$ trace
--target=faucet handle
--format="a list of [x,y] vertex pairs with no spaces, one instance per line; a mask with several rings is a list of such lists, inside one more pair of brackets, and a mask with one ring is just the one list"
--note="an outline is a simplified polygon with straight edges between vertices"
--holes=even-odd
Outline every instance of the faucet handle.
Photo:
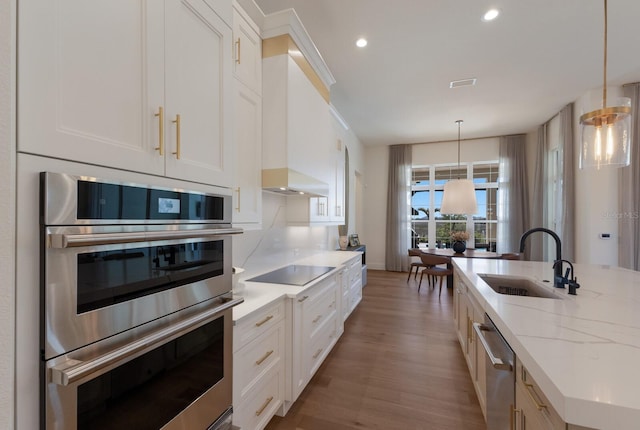
[[580,285],[577,281],[577,277],[575,277],[575,278],[569,281],[568,280],[568,285],[569,289],[568,294],[575,295],[577,294],[576,291],[579,287],[580,289]]

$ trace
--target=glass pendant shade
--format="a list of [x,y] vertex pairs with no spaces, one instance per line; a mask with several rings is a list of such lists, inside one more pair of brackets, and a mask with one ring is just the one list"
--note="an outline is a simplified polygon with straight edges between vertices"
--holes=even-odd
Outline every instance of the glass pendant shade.
[[630,164],[631,107],[630,98],[621,98],[616,106],[607,106],[607,0],[604,0],[604,62],[602,108],[584,114],[580,117],[581,137],[581,146],[579,162],[579,168],[585,168],[594,167],[599,168],[605,166],[624,167]]
[[440,210],[440,214],[473,214],[477,212],[477,207],[474,184],[471,180],[465,179],[456,179],[445,182],[442,202]]
[[618,106],[605,108],[586,113],[580,117],[581,135],[580,168],[594,167],[598,168],[606,166],[621,167],[628,166],[630,162],[631,110],[630,98],[621,98]]

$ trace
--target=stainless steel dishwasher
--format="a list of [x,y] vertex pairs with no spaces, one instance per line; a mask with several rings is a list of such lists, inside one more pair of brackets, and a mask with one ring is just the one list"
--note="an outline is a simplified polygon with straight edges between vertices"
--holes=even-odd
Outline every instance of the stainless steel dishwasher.
[[477,336],[487,355],[486,366],[486,398],[487,402],[486,408],[487,430],[508,430],[513,429],[513,410],[515,406],[515,354],[489,317],[485,314],[484,324],[474,323],[473,326]]

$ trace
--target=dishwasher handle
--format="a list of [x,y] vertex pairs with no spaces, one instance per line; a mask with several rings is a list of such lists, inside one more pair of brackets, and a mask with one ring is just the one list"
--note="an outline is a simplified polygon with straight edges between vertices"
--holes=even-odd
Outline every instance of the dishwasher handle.
[[492,365],[495,369],[502,370],[511,371],[512,367],[510,363],[506,363],[501,359],[496,357],[488,344],[488,343],[484,336],[483,331],[494,331],[491,327],[477,322],[473,322],[473,327],[480,341],[490,360]]

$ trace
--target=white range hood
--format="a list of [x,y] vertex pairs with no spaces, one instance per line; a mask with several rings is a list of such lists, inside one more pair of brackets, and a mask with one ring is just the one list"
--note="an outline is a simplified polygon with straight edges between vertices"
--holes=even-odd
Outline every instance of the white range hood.
[[290,196],[298,196],[302,195],[310,197],[320,197],[329,195],[329,185],[312,177],[289,168],[277,168],[273,169],[262,169],[262,186],[263,190]]

